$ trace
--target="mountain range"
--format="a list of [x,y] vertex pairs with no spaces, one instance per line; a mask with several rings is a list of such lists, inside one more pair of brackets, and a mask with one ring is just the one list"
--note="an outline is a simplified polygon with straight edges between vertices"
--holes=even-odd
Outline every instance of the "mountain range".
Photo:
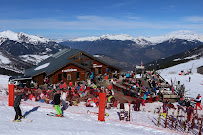
[[141,37],[135,38],[125,34],[115,35],[104,35],[100,37],[87,37],[79,38],[72,40],[64,41],[58,40],[56,41],[39,36],[31,35],[26,34],[21,32],[17,33],[10,31],[0,32],[0,66],[1,70],[0,74],[6,74],[5,72],[9,70],[9,75],[11,70],[13,72],[23,73],[23,70],[32,66],[45,59],[51,55],[65,48],[69,47],[83,50],[84,51],[97,57],[102,60],[112,64],[113,65],[120,67],[124,70],[131,70],[142,61],[146,63],[156,60],[160,58],[164,58],[186,51],[190,49],[195,48],[203,44],[203,35],[199,35],[188,31],[182,31],[170,33],[162,36],[152,37]]
[[179,31],[177,32],[173,32],[165,35],[154,37],[142,37],[134,38],[130,36],[125,34],[117,35],[104,35],[100,37],[94,37],[80,38],[72,40],[64,41],[59,44],[62,44],[74,48],[82,50],[93,55],[95,54],[100,55],[99,59],[109,62],[113,63],[116,66],[118,66],[125,70],[132,70],[136,65],[140,65],[141,61],[144,63],[148,63],[152,61],[156,60],[160,58],[164,58],[180,53],[199,46],[199,45],[203,45],[203,35],[199,35],[189,31]]

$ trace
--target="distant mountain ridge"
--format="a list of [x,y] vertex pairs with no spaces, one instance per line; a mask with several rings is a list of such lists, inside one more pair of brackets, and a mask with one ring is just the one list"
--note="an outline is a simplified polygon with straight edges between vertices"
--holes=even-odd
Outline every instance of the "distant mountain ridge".
[[68,40],[69,42],[73,41],[74,42],[93,41],[102,40],[115,40],[126,41],[128,40],[134,42],[134,45],[146,46],[151,45],[155,45],[164,42],[168,40],[179,39],[190,41],[196,41],[203,42],[203,35],[197,34],[191,31],[181,30],[183,31],[178,31],[169,33],[164,35],[159,36],[147,37],[139,37],[135,38],[131,36],[126,34],[114,35],[111,34],[103,35],[99,37],[94,36],[90,37],[86,37],[78,38],[72,40]]

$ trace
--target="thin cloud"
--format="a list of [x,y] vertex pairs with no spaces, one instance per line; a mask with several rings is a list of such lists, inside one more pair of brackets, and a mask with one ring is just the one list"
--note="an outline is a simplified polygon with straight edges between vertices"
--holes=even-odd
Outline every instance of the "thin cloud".
[[186,21],[196,23],[203,23],[203,17],[201,16],[191,16],[193,17],[189,17],[185,18]]
[[[170,29],[187,29],[189,28],[193,30],[202,30],[203,32],[203,24],[197,24],[189,23],[182,21],[167,21],[163,22],[157,21],[150,21],[138,19],[139,20],[127,19],[127,16],[123,19],[112,17],[89,16],[88,16],[79,16],[72,20],[62,20],[50,18],[42,19],[26,19],[6,20],[0,20],[0,31],[8,29],[12,30],[25,29],[39,29],[60,30],[118,30],[116,29],[123,30],[129,30],[135,29],[133,30],[140,29]],[[193,18],[193,21],[202,21],[203,18]]]

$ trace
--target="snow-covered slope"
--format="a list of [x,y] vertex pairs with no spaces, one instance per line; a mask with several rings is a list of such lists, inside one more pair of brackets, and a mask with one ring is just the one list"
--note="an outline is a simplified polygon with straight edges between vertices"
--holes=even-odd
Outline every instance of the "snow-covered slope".
[[31,55],[27,54],[29,55],[24,55],[18,56],[24,60],[22,61],[31,62],[35,65],[36,65],[40,62],[51,56],[52,55],[35,55],[29,54]]
[[21,32],[17,33],[7,30],[7,31],[0,32],[0,44],[7,39],[20,42],[28,42],[34,44],[43,43],[47,43],[51,41],[52,41],[52,40],[41,37],[37,35],[36,36],[32,35],[29,35]]
[[119,40],[123,41],[128,40],[134,41],[137,44],[142,46],[149,45],[153,45],[164,42],[164,41],[177,39],[181,39],[189,41],[193,41],[197,40],[198,41],[203,42],[203,35],[200,35],[195,33],[191,31],[176,31],[165,35],[150,37],[139,37],[135,38],[126,34],[114,35],[106,34],[108,35],[103,35],[100,37],[91,36],[93,37],[87,37],[79,38],[71,40],[72,41],[79,41],[77,42],[84,41],[93,41],[106,39],[113,40]]
[[[201,66],[203,66],[203,56],[202,58],[194,60],[188,61],[190,62],[180,64],[169,68],[163,69],[159,71],[161,76],[170,83],[172,78],[172,81],[180,81],[180,83],[185,85],[186,91],[186,96],[187,96],[191,97],[196,98],[197,94],[201,94],[203,97],[203,75],[197,73],[197,68]],[[190,71],[188,70],[192,69],[192,74],[188,75],[179,75],[183,69],[184,72]],[[191,77],[191,81],[189,83],[189,76]]]
[[0,54],[0,64],[8,64],[12,61],[9,60],[9,58],[5,57],[2,53],[1,51]]

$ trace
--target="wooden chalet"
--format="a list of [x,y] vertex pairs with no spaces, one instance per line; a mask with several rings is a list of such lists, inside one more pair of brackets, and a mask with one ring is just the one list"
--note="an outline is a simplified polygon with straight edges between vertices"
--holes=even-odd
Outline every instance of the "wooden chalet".
[[120,69],[114,66],[112,66],[80,50],[76,49],[65,49],[51,56],[38,64],[38,65],[26,70],[25,73],[26,76],[31,76],[33,80],[37,82],[40,86],[44,84],[44,78],[47,77],[50,84],[55,84],[62,80],[67,83],[71,82],[75,83],[77,81],[85,81],[89,78],[91,71],[95,75],[101,74],[103,75],[106,73],[110,75],[115,72],[120,72]]

